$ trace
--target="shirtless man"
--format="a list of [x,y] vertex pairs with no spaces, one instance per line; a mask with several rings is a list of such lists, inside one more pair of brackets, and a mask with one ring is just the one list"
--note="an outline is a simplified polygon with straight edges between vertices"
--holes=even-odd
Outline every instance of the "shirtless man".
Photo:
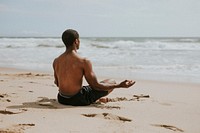
[[[70,29],[67,30],[62,33],[62,40],[66,47],[66,51],[57,58],[54,60],[53,64],[55,81],[54,83],[58,86],[59,90],[58,97],[57,95],[58,101],[59,103],[67,105],[80,106],[89,105],[102,97],[103,97],[109,94],[113,89],[118,88],[127,88],[131,86],[135,83],[135,81],[129,80],[125,80],[120,83],[116,83],[111,81],[112,80],[105,80],[102,82],[98,82],[97,78],[94,73],[93,70],[91,62],[88,59],[80,57],[77,53],[77,51],[79,48],[80,44],[79,35],[77,31]],[[85,78],[89,85],[87,86],[82,86],[83,77],[85,77]]]

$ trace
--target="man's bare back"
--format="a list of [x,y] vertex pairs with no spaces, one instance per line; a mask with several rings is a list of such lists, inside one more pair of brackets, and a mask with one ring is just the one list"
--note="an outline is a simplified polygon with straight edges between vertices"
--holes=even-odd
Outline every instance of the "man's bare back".
[[[77,52],[79,48],[80,42],[78,32],[74,30],[67,30],[62,34],[62,39],[66,47],[66,51],[54,60],[53,65],[54,71],[55,83],[58,87],[59,89],[58,100],[60,103],[72,105],[88,105],[102,97],[108,95],[113,89],[118,88],[128,88],[134,84],[135,84],[135,81],[129,80],[125,80],[120,83],[111,83],[107,82],[110,80],[106,80],[103,82],[98,82],[97,78],[93,70],[92,65],[92,64],[88,59],[80,57]],[[82,86],[83,78],[84,76],[87,82],[88,82],[89,86]]]
[[59,88],[59,92],[60,91],[64,94],[71,96],[72,96],[79,92],[82,86],[83,77],[84,73],[84,65],[85,59],[79,57],[77,53],[73,51],[67,51],[54,60],[53,67],[54,65],[55,75],[56,79],[55,82]]

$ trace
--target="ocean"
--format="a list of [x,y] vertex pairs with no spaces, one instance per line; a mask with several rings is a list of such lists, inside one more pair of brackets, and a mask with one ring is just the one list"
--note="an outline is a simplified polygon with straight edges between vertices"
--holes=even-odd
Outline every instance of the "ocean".
[[[78,52],[80,55],[89,59],[92,61],[94,70],[97,76],[113,78],[129,78],[133,79],[158,80],[168,81],[185,82],[191,82],[200,83],[200,38],[191,38],[187,37],[181,38],[148,38],[140,37],[142,38],[130,37],[86,37],[84,38],[80,38],[81,43]],[[55,57],[56,57],[65,51],[65,47],[60,38],[18,38],[0,37],[0,67],[11,67],[32,70],[39,70],[43,71],[52,72],[52,63]]]

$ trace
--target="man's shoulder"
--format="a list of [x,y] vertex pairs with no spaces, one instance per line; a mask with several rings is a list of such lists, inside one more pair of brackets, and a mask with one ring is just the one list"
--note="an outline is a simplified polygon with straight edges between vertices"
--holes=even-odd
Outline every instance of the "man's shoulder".
[[57,58],[56,58],[52,61],[55,62],[59,59]]
[[59,59],[55,58],[52,65],[54,66],[52,67],[55,67],[57,63],[57,60]]
[[87,63],[85,64],[90,63],[92,62],[90,60],[86,58],[82,58],[83,63]]
[[92,63],[89,59],[85,58],[83,58],[83,65],[85,69],[92,68]]
[[60,57],[61,56],[57,57],[53,60],[53,63],[57,63],[60,59]]
[[63,55],[62,53],[61,55],[60,55],[53,60],[53,66],[57,65],[60,61]]

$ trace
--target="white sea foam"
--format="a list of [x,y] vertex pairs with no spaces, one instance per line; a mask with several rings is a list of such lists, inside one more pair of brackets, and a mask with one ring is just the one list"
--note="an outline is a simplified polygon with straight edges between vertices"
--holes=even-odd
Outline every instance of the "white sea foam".
[[[94,67],[101,76],[111,75],[117,72],[116,76],[119,75],[124,77],[131,76],[133,77],[137,75],[140,77],[146,78],[145,74],[170,75],[182,77],[187,77],[184,79],[188,79],[188,77],[195,79],[200,83],[200,38],[81,38],[81,44],[79,54],[92,60]],[[64,51],[65,47],[60,38],[0,38],[0,66],[7,66],[24,68],[29,69],[38,69],[52,71],[52,60]],[[157,78],[160,79],[159,75]]]

